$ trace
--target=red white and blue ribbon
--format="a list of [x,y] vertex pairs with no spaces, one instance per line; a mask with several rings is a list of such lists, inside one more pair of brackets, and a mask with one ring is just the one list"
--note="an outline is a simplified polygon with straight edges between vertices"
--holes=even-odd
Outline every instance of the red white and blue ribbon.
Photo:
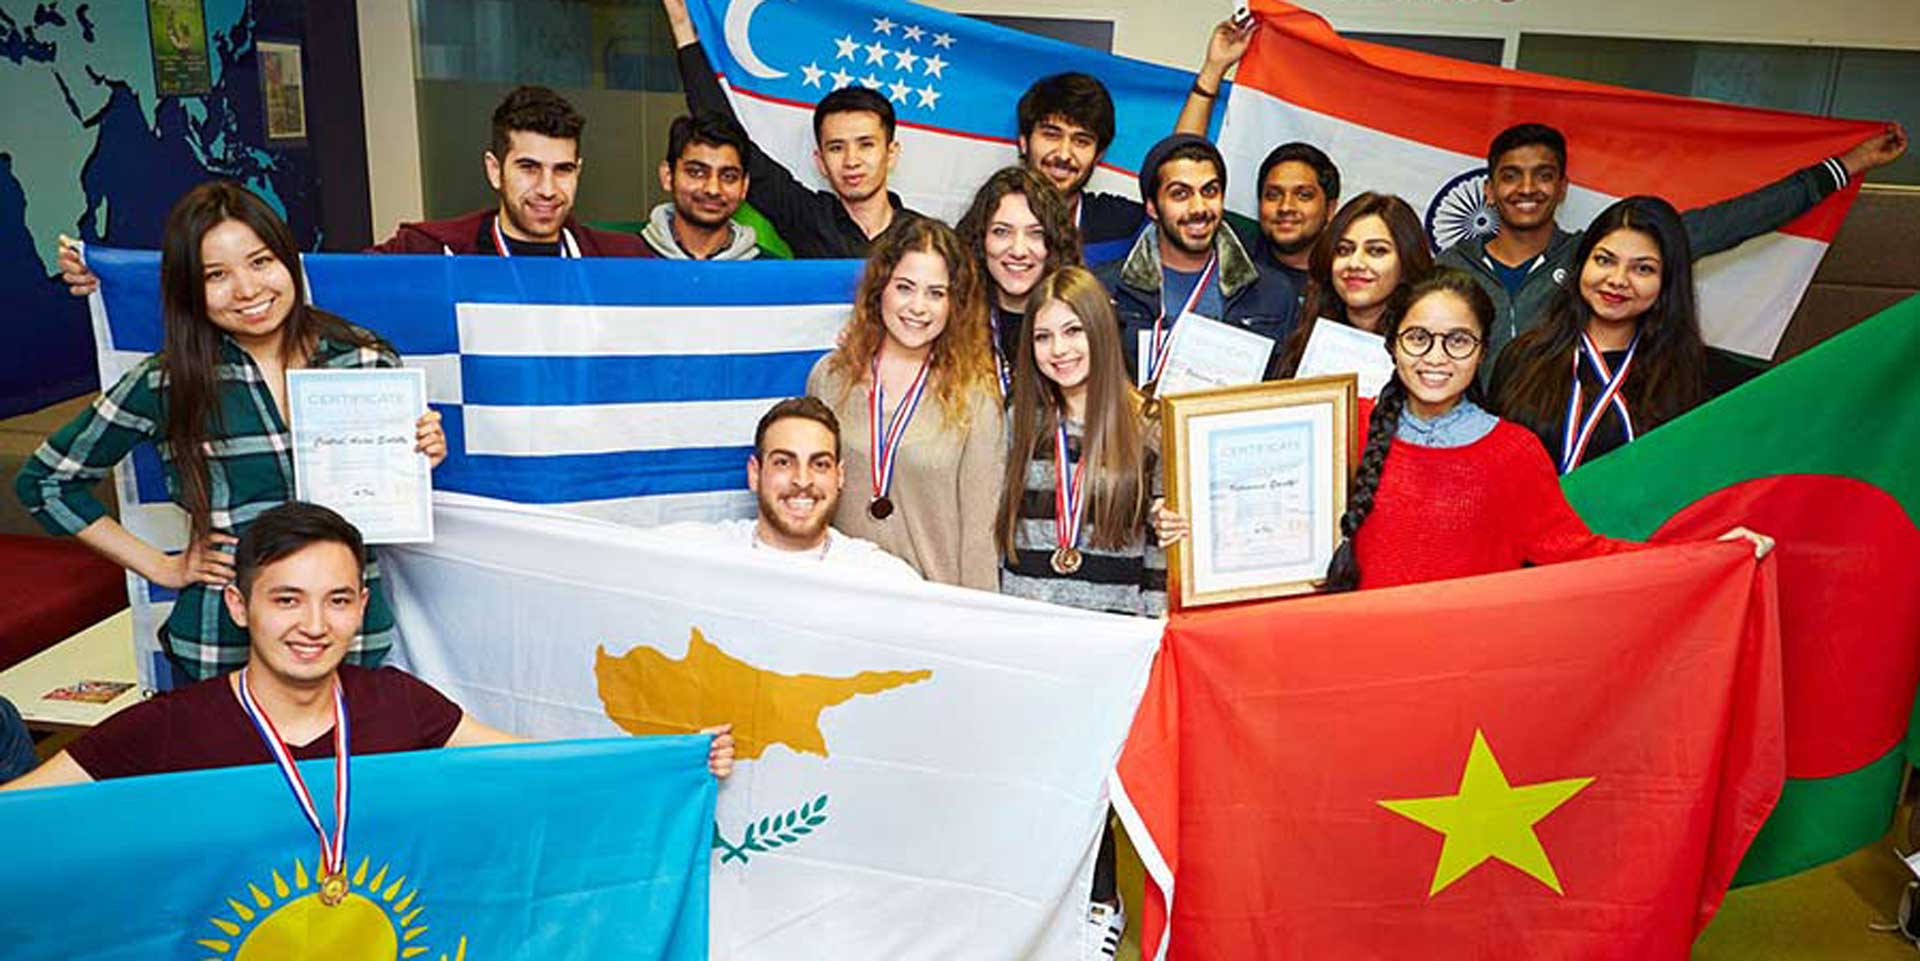
[[[490,224],[491,231],[497,254],[502,257],[512,256],[509,242],[500,225],[500,217],[496,214]],[[572,258],[577,259],[581,257],[579,248],[570,230],[563,227],[560,236],[560,255],[564,258]]]
[[1070,471],[1066,468],[1070,461],[1065,417],[1063,412],[1056,420],[1055,440],[1056,508],[1056,538],[1058,547],[1064,549],[1077,549],[1084,514],[1085,502],[1082,480],[1086,466],[1084,456]]
[[906,395],[882,430],[882,422],[885,406],[879,366],[879,358],[877,352],[871,369],[872,383],[869,394],[871,457],[871,481],[875,500],[888,496],[892,481],[895,461],[906,430],[920,403],[929,379],[931,354],[924,360]]
[[[1579,465],[1596,430],[1610,408],[1619,414],[1626,442],[1631,442],[1636,435],[1630,411],[1622,392],[1637,350],[1639,334],[1635,334],[1618,369],[1610,369],[1601,351],[1588,334],[1582,331],[1580,343],[1576,345],[1573,357],[1572,384],[1562,432],[1563,439],[1558,471],[1564,475]],[[1579,371],[1584,357],[1603,386],[1590,411],[1582,415],[1583,390]]]
[[1009,396],[1011,384],[1011,361],[1002,351],[1002,322],[1001,311],[997,304],[989,307],[990,333],[990,346],[998,375],[1002,398]]
[[[1161,294],[1161,310],[1153,325],[1149,346],[1149,355],[1146,359],[1147,383],[1156,384],[1168,359],[1167,342],[1171,335],[1173,323],[1168,322],[1165,300],[1164,279]],[[1181,310],[1174,317],[1174,321],[1195,309],[1217,268],[1217,254],[1210,257]]]
[[321,852],[321,872],[324,877],[344,873],[345,858],[344,845],[348,824],[350,772],[349,759],[350,732],[349,718],[342,687],[336,678],[333,686],[335,763],[334,830],[330,838],[324,827],[311,793],[300,776],[291,752],[268,717],[255,703],[249,689],[247,668],[239,671],[238,696],[242,708],[261,737],[305,817],[318,836]]

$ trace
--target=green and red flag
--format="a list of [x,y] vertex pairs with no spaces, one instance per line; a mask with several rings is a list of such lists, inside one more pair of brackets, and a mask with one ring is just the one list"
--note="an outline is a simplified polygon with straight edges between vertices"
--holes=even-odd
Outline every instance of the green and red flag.
[[1701,543],[1448,582],[1174,615],[1114,779],[1114,801],[1151,877],[1143,910],[1144,958],[1683,959],[1781,791],[1785,753],[1773,562],[1756,563],[1745,545]]
[[1737,883],[1769,880],[1838,858],[1882,836],[1891,822],[1911,749],[1920,745],[1909,733],[1920,675],[1920,427],[1920,390],[1914,386],[1913,363],[1920,355],[1920,298],[1910,298],[1706,405],[1567,476],[1563,489],[1593,529],[1621,537],[1684,540],[1707,536],[1741,523],[1778,539],[1788,780],[1780,804],[1743,864]]

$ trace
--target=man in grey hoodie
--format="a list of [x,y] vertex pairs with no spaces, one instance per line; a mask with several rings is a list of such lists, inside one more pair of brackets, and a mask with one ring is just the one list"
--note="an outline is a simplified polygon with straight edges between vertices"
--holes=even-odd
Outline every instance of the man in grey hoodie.
[[714,260],[745,260],[760,256],[755,229],[731,220],[747,195],[749,177],[745,164],[750,142],[743,128],[732,118],[716,113],[704,112],[677,117],[670,125],[667,156],[658,169],[662,187],[672,199],[653,208],[640,236],[656,256],[669,259]]

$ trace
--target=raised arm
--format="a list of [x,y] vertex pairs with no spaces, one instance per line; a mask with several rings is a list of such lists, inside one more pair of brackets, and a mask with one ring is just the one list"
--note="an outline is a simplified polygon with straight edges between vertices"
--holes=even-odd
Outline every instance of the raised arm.
[[1246,53],[1257,25],[1256,21],[1249,20],[1242,25],[1230,19],[1216,24],[1210,36],[1205,58],[1176,122],[1175,132],[1205,136],[1226,74]]
[[1810,166],[1753,191],[1711,205],[1682,213],[1694,257],[1699,258],[1730,249],[1754,237],[1777,229],[1801,215],[1858,176],[1897,160],[1907,150],[1907,135],[1897,123],[1889,126],[1841,155]]

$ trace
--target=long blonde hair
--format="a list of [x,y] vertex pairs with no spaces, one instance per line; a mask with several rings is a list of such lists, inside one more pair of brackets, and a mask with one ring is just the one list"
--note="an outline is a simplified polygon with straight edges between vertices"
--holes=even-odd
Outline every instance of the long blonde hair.
[[1081,321],[1087,336],[1089,369],[1085,421],[1081,437],[1082,489],[1086,498],[1086,536],[1088,545],[1108,549],[1124,548],[1141,536],[1147,515],[1146,443],[1138,405],[1123,364],[1117,323],[1107,291],[1088,269],[1070,265],[1043,278],[1029,293],[1014,362],[1009,420],[1011,442],[996,533],[1004,555],[1014,558],[1014,541],[1030,463],[1043,449],[1052,457],[1053,431],[1065,405],[1058,386],[1039,370],[1033,347],[1035,318],[1051,301],[1061,303]]
[[841,378],[841,402],[866,377],[887,335],[881,313],[881,296],[899,262],[909,253],[919,252],[940,256],[949,272],[946,325],[932,345],[930,387],[942,410],[944,425],[955,426],[966,423],[975,391],[994,392],[996,376],[989,339],[985,293],[978,268],[952,229],[936,219],[921,217],[886,232],[872,248],[858,288],[854,310],[844,342],[830,356],[827,368]]

